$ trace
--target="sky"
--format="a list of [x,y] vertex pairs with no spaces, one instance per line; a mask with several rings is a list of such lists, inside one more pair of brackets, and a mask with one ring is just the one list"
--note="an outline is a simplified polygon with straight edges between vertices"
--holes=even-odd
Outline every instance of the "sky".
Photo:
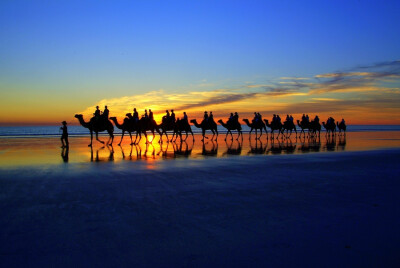
[[206,1],[61,1],[33,1],[3,0],[0,4],[0,125],[31,125],[44,124],[57,125],[64,120],[72,124],[78,123],[74,115],[81,112],[88,120],[98,104],[101,109],[108,104],[111,116],[115,116],[120,120],[135,107],[141,113],[152,108],[158,121],[167,109],[174,109],[179,118],[185,110],[190,118],[201,118],[204,111],[212,111],[216,119],[228,117],[230,112],[238,112],[241,118],[251,117],[254,112],[260,112],[266,119],[277,113],[282,115],[291,114],[297,119],[304,113],[314,116],[318,114],[323,121],[330,115],[339,120],[345,117],[347,124],[400,124],[400,20],[398,16],[400,1]]

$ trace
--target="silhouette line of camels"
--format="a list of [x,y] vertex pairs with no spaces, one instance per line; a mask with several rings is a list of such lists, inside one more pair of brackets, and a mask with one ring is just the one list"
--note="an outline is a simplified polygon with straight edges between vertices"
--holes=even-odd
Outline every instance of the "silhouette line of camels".
[[[134,117],[131,113],[127,113],[122,123],[119,123],[116,117],[112,117],[108,118],[108,112],[107,116],[99,115],[93,116],[89,121],[85,121],[82,114],[75,115],[81,125],[89,130],[90,134],[90,144],[87,146],[92,146],[94,133],[97,141],[103,144],[112,144],[114,139],[114,127],[112,121],[118,129],[122,130],[121,138],[118,144],[120,146],[127,131],[130,137],[131,145],[138,144],[144,135],[147,143],[152,143],[155,138],[155,132],[159,134],[159,143],[163,143],[163,137],[165,134],[167,142],[177,141],[178,137],[181,141],[186,141],[190,133],[194,142],[194,134],[187,118],[177,119],[163,116],[161,124],[157,124],[155,120],[151,117],[147,117],[147,113],[142,118]],[[283,137],[290,137],[294,131],[297,137],[297,130],[293,120],[287,120],[283,122],[274,119],[270,124],[268,120],[259,118],[254,118],[251,123],[246,117],[243,121],[250,129],[249,134],[249,139],[251,139],[251,135],[254,129],[256,141],[260,139],[264,131],[268,140],[268,135],[267,126],[270,130],[271,134],[271,139],[274,139],[274,132],[277,131],[277,139],[280,135]],[[211,131],[213,135],[210,140],[217,140],[219,135],[216,122],[211,118],[206,118],[199,123],[195,119],[189,120],[195,127],[201,129],[202,137],[201,142],[208,138],[205,131]],[[316,120],[308,121],[303,118],[302,121],[297,120],[297,125],[300,129],[299,135],[306,135],[310,137],[320,136],[321,128],[321,124]],[[229,134],[233,142],[233,131],[237,132],[236,140],[243,139],[242,127],[238,120],[229,120],[225,123],[222,119],[217,122],[227,130],[225,142]],[[322,126],[325,128],[327,135],[335,135],[338,128],[339,134],[346,133],[346,125],[343,119],[339,124],[331,116],[326,122],[322,122]],[[98,133],[107,131],[109,138],[106,143],[98,138]],[[147,131],[152,132],[152,139],[148,137]],[[172,132],[172,136],[170,139],[167,132]],[[132,134],[136,134],[134,141]],[[260,135],[256,134],[259,130]],[[186,136],[182,137],[183,132]]]

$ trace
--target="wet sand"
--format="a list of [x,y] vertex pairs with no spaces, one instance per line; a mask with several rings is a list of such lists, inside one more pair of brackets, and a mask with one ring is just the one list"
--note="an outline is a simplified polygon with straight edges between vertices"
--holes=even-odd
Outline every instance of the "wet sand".
[[399,132],[376,133],[347,133],[345,145],[336,138],[334,146],[321,135],[321,141],[291,141],[274,142],[263,140],[256,149],[245,136],[240,153],[220,139],[216,153],[210,140],[206,145],[196,140],[189,154],[156,145],[135,149],[125,142],[122,146],[104,147],[96,144],[91,151],[87,146],[88,138],[72,138],[67,163],[56,138],[12,139],[0,144],[0,206],[1,220],[0,267],[24,267],[28,266],[51,267],[91,266],[104,267],[205,267],[214,266],[237,267],[395,267],[399,265],[398,249],[400,245],[400,215],[398,191],[400,187],[400,151]]

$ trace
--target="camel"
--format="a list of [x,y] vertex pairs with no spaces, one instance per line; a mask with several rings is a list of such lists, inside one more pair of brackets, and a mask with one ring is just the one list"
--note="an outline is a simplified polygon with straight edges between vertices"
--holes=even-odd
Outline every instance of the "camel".
[[[266,127],[266,125],[261,121],[257,123],[250,123],[248,119],[243,119],[243,120],[247,125],[247,126],[251,128],[250,132],[249,133],[249,138],[250,140],[251,133],[253,130],[254,128],[256,135],[256,139],[260,139],[262,135],[262,130],[264,129],[266,133],[268,133]],[[257,129],[259,129],[261,134],[259,135],[261,136],[257,137]],[[268,139],[268,134],[267,137]]]
[[224,123],[221,119],[217,121],[222,125],[222,126],[228,130],[225,137],[225,142],[229,133],[230,135],[231,133],[231,139],[233,142],[233,136],[231,131],[233,130],[237,130],[238,131],[238,135],[236,139],[237,140],[239,140],[240,135],[241,136],[243,140],[242,129],[241,125],[237,122],[232,122]]
[[[190,132],[192,136],[193,142],[195,141],[193,132],[190,125],[187,120],[180,120],[178,119],[175,125],[174,134],[174,136],[175,134],[177,139],[178,135],[180,136],[181,141],[185,141],[188,137],[188,133]],[[186,135],[185,139],[182,140],[182,132],[185,132],[186,134]]]
[[76,113],[75,118],[77,118],[82,126],[89,129],[91,137],[91,141],[89,145],[87,146],[92,146],[93,134],[94,131],[96,135],[96,140],[103,144],[104,144],[104,142],[98,139],[98,133],[103,131],[107,131],[110,137],[108,141],[107,140],[107,144],[112,144],[114,137],[113,133],[114,129],[112,123],[108,120],[109,119],[92,117],[89,122],[85,122],[82,114],[77,114]]
[[[158,128],[161,129],[161,134],[160,138],[159,143],[162,143],[162,137],[164,133],[167,139],[167,142],[171,141],[172,142],[175,134],[176,128],[176,122],[170,121],[169,123],[166,117],[163,117],[162,122],[159,126],[158,124]],[[170,141],[168,137],[167,131],[174,131],[173,134],[172,138]]]
[[339,130],[339,132],[340,134],[343,130],[344,134],[346,133],[346,129],[347,127],[345,123],[346,122],[341,121],[343,122],[338,123],[340,122],[336,122],[336,124]]
[[273,139],[274,131],[277,130],[278,130],[278,138],[280,134],[283,133],[282,127],[283,127],[282,123],[281,122],[277,122],[269,124],[269,121],[265,119],[264,120],[264,121],[267,127],[269,127],[271,130],[271,136]]
[[282,126],[282,135],[286,130],[286,133],[287,135],[290,130],[289,138],[291,136],[293,129],[296,134],[296,138],[297,136],[297,132],[295,124],[294,125],[293,121],[285,121],[283,125]]
[[[142,117],[136,124],[137,130],[139,132],[139,141],[136,143],[139,143],[141,139],[141,135],[140,133],[143,133],[144,134],[146,139],[146,143],[152,143],[155,137],[155,131],[157,131],[160,136],[160,140],[161,138],[161,133],[159,130],[157,123],[153,120],[149,120],[148,118]],[[148,139],[146,131],[151,131],[153,135],[153,138],[151,142],[148,141]],[[130,120],[134,120],[131,113],[128,113],[127,115]]]
[[335,134],[336,132],[336,125],[334,121],[333,121],[329,123],[327,123],[323,122],[322,124],[326,130],[327,134],[329,135],[330,133]]
[[194,124],[197,128],[201,128],[202,130],[202,137],[203,137],[202,141],[204,141],[205,138],[208,139],[208,137],[205,137],[205,131],[207,130],[211,130],[213,134],[213,135],[211,139],[212,141],[216,132],[216,136],[215,140],[217,140],[218,136],[217,124],[214,121],[206,122],[203,120],[199,125],[195,119],[189,121]]
[[121,145],[125,132],[128,132],[130,136],[131,141],[130,145],[131,145],[135,144],[137,139],[138,133],[138,131],[136,135],[135,142],[133,142],[132,137],[132,132],[136,131],[137,130],[131,119],[127,118],[125,118],[123,123],[121,124],[119,124],[116,117],[110,117],[110,120],[114,122],[114,123],[117,128],[122,130],[122,134],[121,139],[118,145]]
[[308,129],[309,133],[314,134],[316,134],[318,130],[318,137],[320,135],[321,127],[320,123],[314,120],[308,123],[306,122],[300,122],[300,120],[297,120],[297,123],[301,130],[300,134],[303,133],[305,134],[305,129]]

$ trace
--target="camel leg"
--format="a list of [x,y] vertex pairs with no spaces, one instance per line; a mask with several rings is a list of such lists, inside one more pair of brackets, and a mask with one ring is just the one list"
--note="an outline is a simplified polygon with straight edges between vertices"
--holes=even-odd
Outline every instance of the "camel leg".
[[121,136],[121,139],[118,145],[121,145],[124,135],[125,131],[124,129]]
[[104,142],[98,139],[98,132],[94,132],[96,133],[96,140],[103,144],[104,144]]
[[110,136],[109,142],[110,140],[112,141],[108,143],[111,145],[112,145],[114,138],[113,130],[109,130],[108,132]]
[[94,131],[90,130],[90,136],[91,136],[90,140],[90,144],[87,146],[90,146],[91,148],[92,144],[93,136],[93,132]]
[[229,129],[228,132],[227,132],[224,140],[226,141],[227,137],[229,133]]
[[211,130],[213,134],[212,139],[211,137],[211,141],[213,141],[215,134],[215,132],[212,128]]
[[131,146],[133,144],[132,139],[132,134],[129,130],[128,134],[129,133],[131,141]]

